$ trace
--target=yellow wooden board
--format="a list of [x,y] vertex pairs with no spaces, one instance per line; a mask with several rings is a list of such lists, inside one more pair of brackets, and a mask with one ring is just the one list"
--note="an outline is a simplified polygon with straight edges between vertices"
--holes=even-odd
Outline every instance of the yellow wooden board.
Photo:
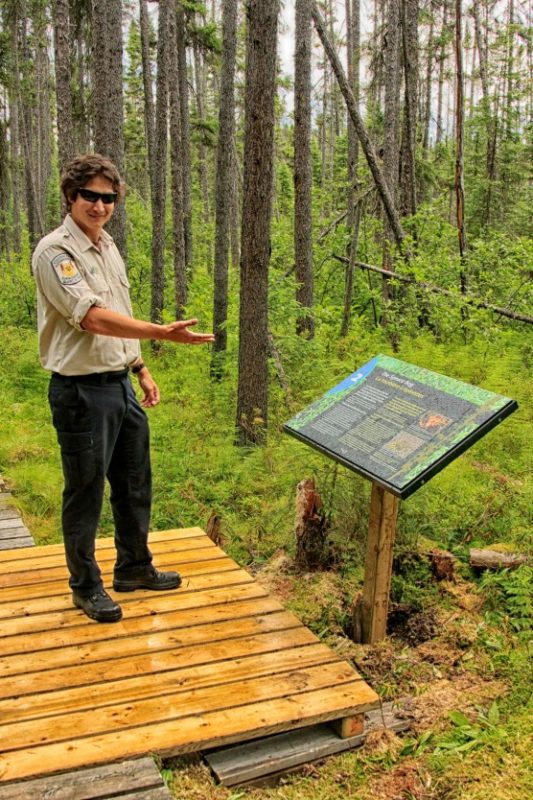
[[[10,782],[150,754],[170,755],[253,738],[364,712],[379,705],[377,695],[348,663],[340,659],[197,528],[153,533],[150,541],[156,566],[178,568],[184,578],[180,589],[161,593],[145,591],[113,595],[122,603],[123,619],[115,624],[96,624],[72,606],[62,546],[24,548],[0,553],[0,787]],[[96,547],[106,586],[111,586],[114,557],[113,539],[100,539]]]

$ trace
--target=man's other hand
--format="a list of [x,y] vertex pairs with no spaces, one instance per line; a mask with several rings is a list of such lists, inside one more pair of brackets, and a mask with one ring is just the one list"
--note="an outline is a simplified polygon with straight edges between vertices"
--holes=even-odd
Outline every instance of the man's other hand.
[[152,377],[147,367],[144,367],[139,374],[138,378],[139,380],[139,384],[145,396],[140,401],[141,406],[144,408],[150,408],[156,406],[160,401],[160,394],[159,389]]

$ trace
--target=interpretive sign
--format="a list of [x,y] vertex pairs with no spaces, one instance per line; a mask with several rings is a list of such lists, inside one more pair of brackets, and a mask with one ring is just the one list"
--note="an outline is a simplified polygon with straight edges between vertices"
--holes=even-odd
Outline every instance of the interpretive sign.
[[284,425],[285,431],[333,458],[399,497],[406,498],[517,408],[514,400],[385,355],[378,355]]

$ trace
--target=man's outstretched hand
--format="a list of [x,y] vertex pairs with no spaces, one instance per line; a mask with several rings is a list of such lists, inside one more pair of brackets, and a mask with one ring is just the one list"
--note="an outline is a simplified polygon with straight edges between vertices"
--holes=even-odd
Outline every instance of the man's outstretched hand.
[[162,326],[165,331],[164,340],[179,343],[193,345],[204,344],[213,342],[215,338],[214,334],[210,333],[198,333],[190,330],[190,327],[196,325],[198,321],[196,318],[182,321],[176,321],[167,325]]

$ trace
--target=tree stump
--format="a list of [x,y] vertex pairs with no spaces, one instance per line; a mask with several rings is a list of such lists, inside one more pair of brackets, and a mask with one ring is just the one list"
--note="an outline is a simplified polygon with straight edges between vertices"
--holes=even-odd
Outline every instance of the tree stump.
[[304,479],[298,484],[296,498],[296,519],[295,523],[296,545],[296,564],[299,569],[306,571],[314,570],[326,567],[329,560],[329,543],[327,534],[328,522],[321,508],[321,498],[316,490],[313,479]]
[[208,520],[206,528],[206,532],[208,536],[215,545],[219,546],[223,546],[224,542],[223,536],[221,532],[221,521],[219,516],[214,512],[212,512]]
[[429,553],[429,557],[433,574],[437,581],[446,580],[454,582],[456,578],[454,570],[455,558],[450,552],[434,548]]

